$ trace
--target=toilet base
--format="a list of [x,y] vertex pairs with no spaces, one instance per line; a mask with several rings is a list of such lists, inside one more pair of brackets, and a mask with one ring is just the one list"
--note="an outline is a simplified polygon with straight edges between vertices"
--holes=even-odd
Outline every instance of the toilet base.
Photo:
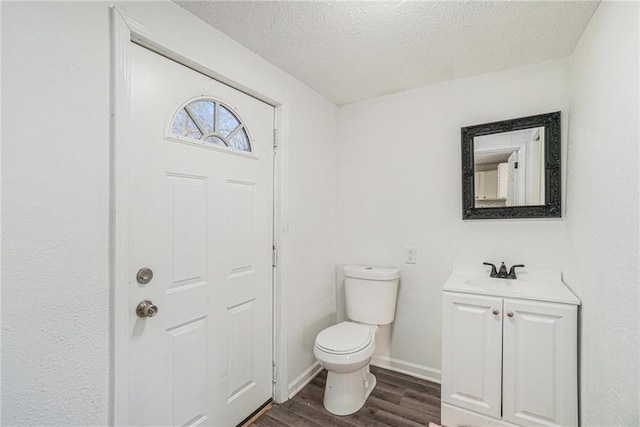
[[349,415],[354,413],[364,406],[367,399],[375,387],[377,382],[376,377],[369,371],[369,365],[350,373],[337,373],[328,371],[323,402],[324,407],[330,412],[336,415]]

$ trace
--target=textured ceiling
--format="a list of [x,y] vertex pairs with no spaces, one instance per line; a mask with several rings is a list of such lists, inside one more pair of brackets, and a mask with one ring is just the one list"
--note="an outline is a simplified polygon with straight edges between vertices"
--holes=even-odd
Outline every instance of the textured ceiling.
[[536,1],[532,2],[512,1],[399,1],[314,1],[306,2],[272,1],[175,1],[179,5],[340,105],[437,82],[534,63],[570,55],[598,4],[594,2]]

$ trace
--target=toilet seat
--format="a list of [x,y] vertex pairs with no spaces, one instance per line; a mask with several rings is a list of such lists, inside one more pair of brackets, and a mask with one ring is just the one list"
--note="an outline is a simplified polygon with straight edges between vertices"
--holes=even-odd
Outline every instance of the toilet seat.
[[370,345],[373,338],[374,329],[368,326],[352,322],[345,321],[325,329],[318,334],[315,343],[316,347],[327,353],[340,355],[341,354],[351,354],[359,351]]

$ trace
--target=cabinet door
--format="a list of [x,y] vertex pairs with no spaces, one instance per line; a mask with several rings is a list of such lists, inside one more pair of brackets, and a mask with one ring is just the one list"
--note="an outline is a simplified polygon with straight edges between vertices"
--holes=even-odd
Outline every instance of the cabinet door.
[[490,199],[496,199],[498,194],[498,169],[484,172],[485,176],[484,189],[484,194],[485,198]]
[[442,401],[456,406],[499,419],[501,414],[501,371],[502,299],[494,297],[472,296],[445,292],[443,296],[443,341],[442,364]]
[[[508,163],[500,163],[498,166],[498,185],[497,198],[502,199],[507,199],[508,183]],[[539,204],[545,204],[544,203]]]
[[518,424],[530,426],[550,426],[554,425],[571,426],[577,425],[577,307],[572,305],[505,299],[504,303],[503,370],[503,420]]

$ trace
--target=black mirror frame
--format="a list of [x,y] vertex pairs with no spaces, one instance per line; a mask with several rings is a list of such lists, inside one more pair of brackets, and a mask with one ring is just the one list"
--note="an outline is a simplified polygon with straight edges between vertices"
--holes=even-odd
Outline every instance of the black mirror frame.
[[[490,123],[471,126],[461,128],[462,190],[463,220],[470,219],[499,219],[522,218],[556,218],[561,217],[561,112],[556,112]],[[538,127],[545,127],[545,204],[536,206],[491,207],[475,208],[474,179],[474,137]]]

